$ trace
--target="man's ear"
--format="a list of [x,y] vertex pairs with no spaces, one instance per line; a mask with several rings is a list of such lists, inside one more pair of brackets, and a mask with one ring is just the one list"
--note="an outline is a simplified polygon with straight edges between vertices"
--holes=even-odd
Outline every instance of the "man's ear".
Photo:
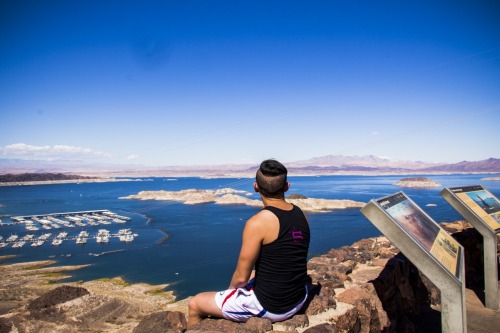
[[284,187],[284,192],[288,191],[288,190],[290,187],[291,186],[289,182],[286,182],[285,189]]
[[258,193],[259,192],[259,188],[257,183],[255,181],[254,184],[254,191]]

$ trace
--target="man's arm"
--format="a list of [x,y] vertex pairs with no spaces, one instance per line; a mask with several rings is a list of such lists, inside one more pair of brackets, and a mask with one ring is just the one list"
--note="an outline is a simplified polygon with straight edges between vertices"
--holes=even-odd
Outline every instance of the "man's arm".
[[238,260],[236,269],[230,282],[229,289],[233,289],[243,287],[247,284],[252,272],[255,263],[260,252],[264,237],[264,231],[262,218],[259,218],[260,212],[247,221],[244,228],[242,238],[242,244]]

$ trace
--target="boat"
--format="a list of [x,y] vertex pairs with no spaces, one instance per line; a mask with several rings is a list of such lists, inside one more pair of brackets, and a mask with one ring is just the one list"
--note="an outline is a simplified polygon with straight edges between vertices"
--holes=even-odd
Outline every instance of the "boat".
[[76,244],[85,244],[87,242],[87,238],[85,237],[80,237],[80,236],[76,238]]
[[61,232],[55,237],[58,238],[63,238],[67,237],[68,233],[66,232]]
[[21,239],[21,240],[26,241],[32,240],[34,237],[34,235],[32,234],[28,234],[24,236]]
[[119,235],[122,235],[131,234],[131,229],[127,228],[129,229],[120,229],[118,232]]
[[10,236],[5,240],[8,242],[13,242],[17,241],[18,237],[16,234],[14,234]]
[[124,234],[119,236],[120,241],[128,242],[132,242],[134,240],[134,236],[131,234]]
[[38,240],[34,242],[30,245],[33,247],[37,247],[40,246],[44,244],[44,241],[42,240]]
[[109,235],[107,236],[109,236],[110,233],[111,232],[106,229],[99,229],[98,231],[98,235],[103,236]]
[[20,248],[24,246],[26,242],[24,241],[17,241],[19,242],[15,242],[12,246],[12,248]]
[[109,241],[109,237],[105,235],[98,235],[96,238],[96,242],[99,243],[108,243]]
[[57,246],[62,244],[63,240],[60,238],[56,238],[52,241],[52,245]]
[[38,240],[40,240],[44,241],[48,239],[52,234],[50,233],[46,233],[38,237]]

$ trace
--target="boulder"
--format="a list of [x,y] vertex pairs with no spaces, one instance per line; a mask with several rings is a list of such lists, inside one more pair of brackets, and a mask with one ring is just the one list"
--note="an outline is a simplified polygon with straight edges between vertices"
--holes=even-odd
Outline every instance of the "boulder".
[[132,332],[135,333],[180,333],[185,331],[187,327],[187,322],[184,314],[180,312],[176,311],[164,311],[160,312],[154,313],[143,318],[139,324],[134,328]]

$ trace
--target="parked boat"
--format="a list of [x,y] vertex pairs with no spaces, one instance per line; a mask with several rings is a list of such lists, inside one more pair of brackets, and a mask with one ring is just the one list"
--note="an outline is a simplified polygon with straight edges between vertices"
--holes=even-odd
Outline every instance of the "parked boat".
[[87,238],[85,237],[80,237],[80,236],[76,238],[76,244],[85,244],[87,242]]
[[98,235],[96,238],[96,242],[99,243],[108,243],[109,241],[109,236],[103,235]]
[[44,241],[42,240],[38,240],[34,242],[30,245],[33,247],[37,247],[40,246],[44,244]]
[[15,242],[12,246],[12,248],[20,248],[24,246],[26,242],[24,241],[17,241],[19,242]]
[[61,238],[56,238],[52,241],[52,245],[57,246],[61,245],[63,241]]
[[13,242],[17,241],[18,237],[19,238],[16,234],[13,234],[7,238],[6,241],[9,242]]

